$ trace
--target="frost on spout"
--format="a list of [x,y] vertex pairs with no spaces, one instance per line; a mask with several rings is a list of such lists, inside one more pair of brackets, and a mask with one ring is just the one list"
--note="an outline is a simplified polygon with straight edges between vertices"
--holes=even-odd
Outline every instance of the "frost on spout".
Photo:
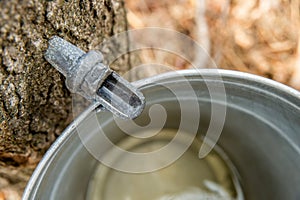
[[49,40],[49,46],[45,55],[46,60],[66,77],[66,86],[71,92],[79,94],[91,102],[99,102],[101,105],[114,114],[122,118],[129,119],[133,119],[140,115],[144,107],[144,95],[140,92],[127,81],[121,77],[107,66],[103,64],[103,55],[98,51],[91,50],[87,54],[79,48],[59,37],[55,36]]

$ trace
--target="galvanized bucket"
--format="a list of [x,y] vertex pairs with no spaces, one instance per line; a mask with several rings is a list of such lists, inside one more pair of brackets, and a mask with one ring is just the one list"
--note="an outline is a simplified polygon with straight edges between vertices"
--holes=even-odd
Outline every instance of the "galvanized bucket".
[[[192,123],[197,123],[200,130],[207,130],[212,116],[211,104],[226,105],[226,116],[221,134],[217,141],[217,146],[224,150],[238,174],[238,179],[245,198],[249,200],[264,199],[300,199],[300,96],[299,92],[281,84],[264,78],[239,72],[220,70],[189,70],[163,74],[133,83],[144,93],[148,107],[154,104],[161,104],[169,115],[164,128],[177,128],[180,120],[178,112],[179,107],[173,103],[179,100],[165,87],[161,87],[159,84],[176,86],[179,91],[184,90],[183,85],[188,81],[195,93],[201,115],[200,120],[188,119]],[[84,145],[76,127],[80,126],[85,131],[91,141],[97,134],[97,126],[88,121],[93,105],[74,121],[57,140],[48,151],[36,169],[30,180],[24,193],[23,199],[76,199],[80,200],[87,199],[88,187],[99,162]],[[112,141],[119,141],[123,136],[109,113],[105,112],[99,112],[99,122]],[[214,97],[218,98],[218,94],[211,95],[207,84],[215,85],[222,84],[226,91],[226,102],[214,101]],[[194,111],[189,109],[191,117]],[[99,146],[103,145],[98,140]],[[141,118],[149,116],[145,114]],[[204,134],[200,131],[198,135]]]

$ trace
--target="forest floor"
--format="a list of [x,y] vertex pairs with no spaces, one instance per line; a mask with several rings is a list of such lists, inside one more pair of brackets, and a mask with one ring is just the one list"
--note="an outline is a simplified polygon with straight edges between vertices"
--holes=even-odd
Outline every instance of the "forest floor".
[[[298,42],[300,38],[300,0],[250,0],[246,1],[242,0],[209,0],[205,1],[195,0],[176,0],[172,1],[166,0],[125,0],[128,11],[127,16],[130,28],[158,27],[169,28],[188,35],[198,42],[203,44],[210,54],[219,68],[235,70],[256,74],[272,79],[291,86],[299,90],[300,88],[300,43]],[[191,67],[185,62],[179,62],[175,59],[170,59],[170,55],[160,55],[163,53],[144,51],[141,56],[144,62],[158,59],[162,60],[177,69],[183,69]]]

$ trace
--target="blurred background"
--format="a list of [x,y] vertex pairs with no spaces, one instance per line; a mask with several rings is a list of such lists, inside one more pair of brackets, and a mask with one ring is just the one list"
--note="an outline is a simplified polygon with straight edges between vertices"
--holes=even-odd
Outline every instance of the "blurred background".
[[[300,88],[300,46],[299,42],[300,34],[300,17],[299,13],[300,5],[300,0],[229,0],[175,0],[171,1],[167,0],[125,0],[125,5],[127,8],[127,18],[130,29],[149,27],[160,27],[172,29],[188,35],[201,44],[209,53],[219,68],[235,70],[246,72],[263,76],[291,86],[299,90]],[[165,65],[170,66],[176,69],[184,69],[192,67],[189,64],[179,57],[164,52],[152,50],[143,50],[139,55],[139,63],[159,62]],[[205,68],[210,66],[201,66]]]

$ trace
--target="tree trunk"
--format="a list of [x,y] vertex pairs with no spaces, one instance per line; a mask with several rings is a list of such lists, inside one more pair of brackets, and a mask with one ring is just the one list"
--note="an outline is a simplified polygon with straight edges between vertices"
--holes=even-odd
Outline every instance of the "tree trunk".
[[[0,70],[1,87],[0,92],[0,132],[0,199],[18,198],[38,161],[47,149],[72,120],[71,103],[71,97],[65,85],[63,76],[45,61],[43,57],[49,38],[54,35],[62,37],[86,51],[97,47],[105,39],[115,34],[126,30],[126,14],[122,0],[47,0],[0,0],[0,8],[1,12],[0,19],[0,61],[1,65]],[[120,70],[126,70],[129,62],[128,57],[124,56],[119,61]],[[123,46],[129,45],[124,40]]]

